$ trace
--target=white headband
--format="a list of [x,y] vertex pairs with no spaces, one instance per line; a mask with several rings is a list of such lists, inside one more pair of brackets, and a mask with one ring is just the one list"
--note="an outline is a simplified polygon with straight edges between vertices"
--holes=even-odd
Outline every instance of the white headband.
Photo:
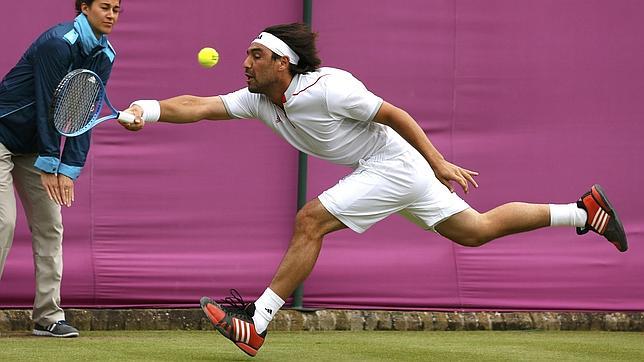
[[289,59],[289,63],[296,65],[299,61],[299,56],[283,41],[277,37],[272,34],[265,32],[261,32],[253,42],[263,45],[272,51],[280,56],[287,56]]

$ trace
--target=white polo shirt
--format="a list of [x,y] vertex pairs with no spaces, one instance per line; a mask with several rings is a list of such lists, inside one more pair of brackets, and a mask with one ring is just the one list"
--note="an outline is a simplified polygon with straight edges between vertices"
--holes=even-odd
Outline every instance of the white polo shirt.
[[229,115],[234,118],[257,119],[262,121],[297,149],[308,154],[339,164],[356,168],[360,160],[377,159],[387,159],[398,156],[412,148],[399,134],[389,127],[372,121],[384,101],[372,93],[361,82],[348,72],[338,69],[326,67],[316,71],[294,77],[284,96],[283,110],[274,104],[263,94],[252,93],[246,88],[221,96]]

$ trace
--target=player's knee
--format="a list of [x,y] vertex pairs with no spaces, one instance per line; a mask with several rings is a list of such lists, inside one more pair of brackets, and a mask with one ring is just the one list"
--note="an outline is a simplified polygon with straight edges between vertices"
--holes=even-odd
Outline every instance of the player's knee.
[[296,215],[295,222],[295,233],[303,234],[310,238],[319,238],[323,236],[323,232],[322,223],[321,219],[314,209],[314,208],[307,204],[299,210]]
[[491,226],[484,217],[479,217],[476,221],[472,223],[471,227],[464,230],[450,237],[451,240],[463,246],[470,247],[478,247],[483,245],[494,239],[494,234]]
[[452,238],[452,240],[460,245],[468,247],[478,247],[483,245],[492,240],[490,237],[482,233],[477,233],[469,235],[459,237],[457,238]]

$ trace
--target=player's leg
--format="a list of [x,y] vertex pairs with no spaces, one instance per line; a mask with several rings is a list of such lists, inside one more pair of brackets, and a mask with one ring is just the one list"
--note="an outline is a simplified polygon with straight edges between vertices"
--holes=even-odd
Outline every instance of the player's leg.
[[321,248],[324,235],[347,227],[361,234],[372,225],[405,207],[419,196],[427,184],[426,177],[417,177],[418,171],[414,165],[417,159],[407,154],[384,160],[361,161],[359,167],[333,187],[305,205],[297,214],[293,236],[288,249],[268,289],[255,303],[257,309],[254,320],[260,331],[267,326],[276,311],[293,292],[309,275],[316,261]]
[[[532,230],[548,226],[563,226],[576,227],[578,235],[593,231],[605,237],[621,251],[626,251],[628,247],[625,232],[616,212],[600,186],[596,184],[575,203],[563,204],[534,204],[519,202],[513,202],[502,205],[484,213],[480,213],[473,209],[455,193],[451,193],[443,184],[438,181],[428,166],[423,176],[429,181],[427,187],[419,198],[400,211],[402,215],[425,229],[433,229],[442,235],[457,243],[467,246],[479,246],[497,238],[508,235]],[[420,170],[426,165],[421,158],[415,164]]]
[[[415,159],[408,154],[385,160],[362,161],[357,169],[334,186],[304,206],[297,214],[293,235],[288,249],[267,291],[268,295],[263,295],[255,304],[258,308],[259,315],[265,318],[265,324],[259,321],[258,325],[260,329],[266,326],[280,305],[271,302],[274,300],[285,300],[309,275],[316,261],[321,248],[324,235],[347,227],[359,233],[363,232],[375,223],[400,210],[416,199],[426,186],[426,178],[416,177],[418,172],[414,166]],[[266,307],[274,312],[270,315],[265,312]]]
[[256,310],[253,319],[256,329],[260,333],[266,330],[270,322],[279,309],[283,306],[284,302],[310,274],[317,260],[321,249],[324,235],[347,227],[327,210],[317,198],[310,201],[297,212],[293,235],[288,248],[269,286],[255,303]]
[[346,227],[338,219],[328,212],[317,198],[305,205],[296,215],[294,233],[289,246],[270,285],[255,303],[245,303],[236,290],[231,291],[233,295],[224,301],[214,301],[206,297],[202,298],[200,302],[203,310],[218,331],[228,338],[247,354],[254,356],[263,344],[268,326],[273,317],[283,305],[285,301],[306,278],[312,270],[316,262],[321,248],[324,235]]
[[426,188],[426,177],[415,177],[416,171],[413,165],[415,160],[402,157],[376,162],[361,162],[361,166],[330,189],[321,194],[318,198],[309,202],[297,213],[293,235],[288,249],[276,272],[270,285],[255,303],[244,303],[236,291],[223,302],[218,302],[204,296],[201,301],[202,308],[217,330],[232,341],[247,354],[254,356],[263,343],[266,335],[266,329],[270,321],[294,290],[310,273],[316,261],[321,248],[324,235],[334,231],[348,227],[357,232],[361,233],[380,220],[400,210],[419,197],[418,193]]
[[33,319],[36,325],[33,334],[41,336],[66,337],[75,337],[79,335],[78,330],[65,323],[65,313],[60,306],[60,295],[63,266],[62,250],[63,230],[61,207],[49,198],[45,189],[42,185],[39,171],[33,167],[36,158],[32,156],[20,156],[14,158],[15,167],[13,173],[16,186],[26,214],[28,223],[32,236],[32,246],[35,269],[36,289],[33,312]]
[[0,278],[1,278],[7,257],[12,244],[14,234],[16,218],[16,203],[13,185],[13,180],[11,172],[13,168],[12,155],[0,142]]
[[294,233],[287,250],[270,285],[270,289],[274,291],[281,299],[287,299],[294,291],[308,276],[312,270],[318,257],[321,248],[324,235],[334,231],[346,228],[346,226],[327,210],[317,198],[307,203],[297,214],[294,229]]
[[550,225],[550,214],[548,205],[513,202],[498,207],[484,213],[480,213],[471,208],[467,209],[452,216],[435,226],[435,230],[440,234],[457,243],[466,246],[479,246],[497,238],[508,235],[532,230]]
[[438,224],[434,227],[437,232],[453,241],[465,246],[479,246],[502,236],[524,232],[547,226],[563,226],[576,227],[578,235],[584,234],[588,231],[593,231],[603,236],[613,244],[618,250],[623,252],[628,249],[627,240],[622,224],[617,214],[600,185],[594,185],[591,190],[582,196],[576,203],[564,204],[534,204],[515,202],[505,204],[482,214],[471,208],[454,214]]

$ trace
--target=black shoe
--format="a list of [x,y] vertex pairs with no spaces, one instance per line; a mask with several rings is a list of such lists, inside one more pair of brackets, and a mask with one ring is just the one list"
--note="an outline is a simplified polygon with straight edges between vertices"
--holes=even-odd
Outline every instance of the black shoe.
[[[255,309],[254,303],[245,303],[237,291],[233,288],[231,291],[232,297],[228,297],[223,301],[214,301],[207,297],[201,297],[200,304],[203,311],[211,322],[214,328],[224,336],[229,339],[239,348],[250,356],[255,356],[262,345],[267,335],[267,330],[260,334],[256,332],[252,317],[253,317]],[[224,307],[222,304],[228,304]]]
[[583,228],[576,228],[579,235],[592,231],[597,233],[605,237],[609,241],[621,252],[625,252],[628,248],[627,238],[622,224],[616,212],[606,196],[604,191],[600,185],[596,184],[592,186],[590,191],[583,195],[577,203],[577,206],[587,211],[588,216],[586,224]]
[[36,323],[32,333],[32,334],[36,336],[40,336],[55,337],[64,338],[79,337],[79,331],[75,328],[67,323],[65,320],[62,320],[44,327]]

